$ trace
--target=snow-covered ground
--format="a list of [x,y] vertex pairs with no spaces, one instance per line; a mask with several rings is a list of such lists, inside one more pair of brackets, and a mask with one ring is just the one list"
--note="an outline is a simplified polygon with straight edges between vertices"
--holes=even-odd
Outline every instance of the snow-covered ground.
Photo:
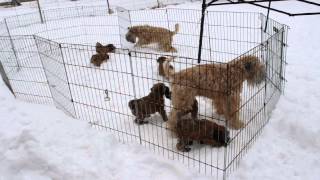
[[165,160],[160,158],[136,144],[122,144],[112,135],[103,131],[98,131],[94,129],[86,122],[73,119],[67,116],[60,111],[54,108],[46,106],[26,103],[15,100],[1,81],[0,88],[0,145],[0,180],[31,180],[64,179],[68,180],[79,179],[89,180],[94,179],[108,180],[151,179],[191,179],[196,177],[206,179],[197,175],[197,172],[187,169],[177,162]]
[[[118,143],[113,136],[106,133],[98,133],[90,128],[86,123],[74,120],[67,117],[60,112],[52,108],[38,105],[32,105],[17,101],[12,97],[2,84],[0,97],[1,101],[0,113],[2,118],[0,131],[1,153],[0,157],[1,173],[3,179],[77,179],[127,179],[132,178],[149,179],[153,178],[164,179],[196,179],[201,178],[195,172],[173,162],[160,159],[136,145],[123,145]],[[317,86],[320,82],[320,74],[318,60],[320,55],[317,51],[320,47],[318,43],[320,39],[318,33],[320,16],[291,18],[283,15],[272,13],[270,17],[291,26],[289,40],[287,78],[287,88],[262,135],[250,150],[247,156],[241,161],[239,169],[232,175],[231,179],[316,179],[320,171],[320,139],[316,137],[320,136],[320,125],[318,118],[320,114],[318,100],[320,96]],[[261,11],[252,6],[235,6],[219,7],[219,10],[246,11]],[[177,7],[190,8],[200,8],[200,3],[188,3]],[[297,9],[294,4],[292,9]],[[4,12],[0,8],[0,13]]]

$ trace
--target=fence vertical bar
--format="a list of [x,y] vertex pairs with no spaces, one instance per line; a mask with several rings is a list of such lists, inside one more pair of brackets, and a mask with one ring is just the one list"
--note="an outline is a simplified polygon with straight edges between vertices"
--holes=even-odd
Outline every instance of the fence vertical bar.
[[284,58],[283,53],[285,44],[284,41],[284,26],[281,30],[281,40],[280,44],[281,42],[280,58],[280,73],[279,71],[280,79],[280,88],[282,94],[284,90],[283,85],[284,78],[283,75],[283,68]]
[[270,10],[271,4],[271,0],[269,0],[268,7],[267,16],[265,24],[264,32],[266,32],[268,23]]
[[63,65],[66,78],[69,91],[71,100],[70,100],[73,106],[74,111],[75,115],[74,113],[73,117],[76,118],[78,117],[77,114],[74,103],[74,100],[71,92],[70,83],[67,72],[66,68],[66,64],[64,58],[61,44],[59,42],[59,47],[62,59],[62,61]]
[[9,78],[8,78],[3,66],[0,60],[0,75],[2,78],[5,84],[9,89],[12,94],[16,97],[16,96],[11,85]]
[[[130,63],[131,75],[133,87],[134,99],[137,99],[136,90],[134,79],[133,66],[132,59],[132,55],[131,51],[128,52]],[[139,140],[140,144],[142,144],[141,131],[140,126],[138,126]],[[136,103],[135,108],[136,108],[135,111],[138,112],[138,106]]]
[[39,0],[37,0],[37,5],[38,9],[41,22],[42,23],[44,23],[43,17],[40,5]]
[[207,7],[206,0],[203,0],[202,5],[201,18],[200,31],[199,40],[198,55],[198,62],[199,64],[201,60],[202,46],[203,34],[204,24],[205,12]]
[[[230,118],[231,110],[230,108],[231,104],[230,100],[231,101],[230,97],[231,93],[230,80],[229,73],[229,64],[227,64],[227,83],[227,87],[226,92],[220,92],[226,95],[227,109],[227,115],[228,113]],[[229,144],[234,140],[231,140],[225,148],[224,146],[224,160],[223,165],[224,163],[223,174],[223,180],[226,180],[227,178],[227,171],[228,165],[227,167],[228,151]],[[225,127],[228,127],[228,119],[226,119],[225,122]],[[225,135],[226,136],[227,136],[226,132]]]
[[111,14],[114,12],[111,10],[109,0],[106,0],[107,2],[108,13]]
[[6,27],[7,31],[10,41],[11,47],[15,57],[18,69],[19,71],[21,66],[22,65],[20,65],[17,54],[14,44],[10,31],[8,26],[6,18],[4,18],[4,20]]

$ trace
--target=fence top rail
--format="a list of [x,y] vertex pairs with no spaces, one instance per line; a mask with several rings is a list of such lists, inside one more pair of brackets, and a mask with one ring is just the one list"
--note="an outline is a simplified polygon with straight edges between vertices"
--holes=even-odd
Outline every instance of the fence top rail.
[[[97,9],[106,10],[106,16],[115,16],[115,14],[111,14],[111,15],[107,13],[107,7],[97,6],[75,6],[77,7],[72,7],[58,8],[42,10],[43,13],[59,12],[60,11],[65,13],[66,12],[70,12],[70,10],[88,10]],[[190,11],[202,13],[200,9],[184,8],[175,8],[171,7],[167,8],[168,7],[165,8],[152,9],[134,10],[124,10],[131,12],[135,12],[154,11],[152,12],[161,11],[166,11],[170,10],[181,11]],[[215,13],[222,14],[220,13],[237,14],[241,15],[245,14],[249,14],[262,15],[264,14],[260,12],[248,12],[232,11],[206,10],[207,13]],[[8,20],[13,18],[17,18],[22,16],[31,15],[38,15],[38,12],[31,12],[27,13],[24,13],[13,16],[9,16],[3,19],[7,19]],[[282,23],[276,22],[280,24]],[[275,22],[277,21],[272,20]]]

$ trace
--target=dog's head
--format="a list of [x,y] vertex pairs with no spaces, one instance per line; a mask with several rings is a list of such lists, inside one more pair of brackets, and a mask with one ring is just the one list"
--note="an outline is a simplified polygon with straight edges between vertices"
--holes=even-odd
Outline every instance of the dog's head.
[[128,104],[129,107],[133,115],[135,115],[135,100],[130,100]]
[[96,51],[99,55],[100,54],[104,53],[104,47],[101,43],[97,42],[95,48],[96,46]]
[[109,44],[105,46],[107,52],[110,52],[114,53],[116,49],[116,48],[113,44]]
[[152,86],[154,87],[151,88],[151,92],[160,96],[166,95],[165,96],[166,98],[171,99],[171,93],[169,87],[168,88],[165,84],[161,83],[158,83]]
[[128,31],[125,36],[125,37],[127,41],[132,43],[136,43],[136,35],[132,32],[130,27],[128,27]]
[[116,47],[112,44],[109,44],[105,46],[104,47],[101,43],[97,42],[96,45],[96,52],[99,54],[106,54],[110,52],[115,52]]
[[157,62],[161,64],[166,61],[167,58],[164,56],[162,56],[158,58],[157,61]]
[[245,57],[241,57],[239,60],[244,71],[244,77],[250,85],[255,85],[260,83],[265,80],[266,74],[266,69],[264,64],[260,61],[258,57],[254,56],[243,56]]

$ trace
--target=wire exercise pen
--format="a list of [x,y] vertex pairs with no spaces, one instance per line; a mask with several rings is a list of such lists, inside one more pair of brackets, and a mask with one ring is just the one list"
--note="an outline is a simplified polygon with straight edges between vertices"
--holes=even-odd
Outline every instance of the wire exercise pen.
[[[167,123],[163,122],[159,116],[155,115],[148,118],[149,123],[141,126],[134,123],[134,118],[128,106],[130,100],[137,99],[147,95],[154,84],[160,82],[170,86],[170,81],[159,75],[157,59],[164,55],[175,57],[172,63],[176,72],[198,65],[197,58],[199,23],[202,11],[186,9],[164,9],[133,11],[118,8],[117,13],[111,15],[107,14],[107,9],[100,7],[78,7],[72,8],[43,11],[44,23],[40,24],[40,17],[36,13],[6,18],[0,25],[0,59],[7,77],[16,97],[29,102],[49,104],[54,105],[72,117],[85,120],[98,129],[113,132],[121,142],[137,142],[157,153],[169,158],[183,162],[190,167],[196,168],[199,172],[212,175],[216,179],[225,179],[237,166],[241,158],[256,139],[264,126],[268,122],[269,116],[284,88],[287,33],[287,26],[270,19],[265,32],[264,25],[267,18],[263,14],[257,13],[214,12],[207,11],[203,40],[202,59],[201,64],[219,64],[223,66],[233,59],[250,55],[258,57],[266,68],[266,76],[263,82],[256,86],[249,86],[244,81],[239,107],[237,111],[245,126],[239,130],[228,129],[230,140],[227,145],[219,148],[194,143],[190,152],[181,152],[176,149],[177,138],[171,136]],[[175,35],[173,45],[179,51],[175,53],[165,53],[157,51],[156,47],[152,45],[146,48],[136,48],[125,40],[125,35],[128,27],[141,24],[147,24],[166,28],[172,30],[176,23],[180,23],[180,31]],[[94,44],[98,41],[104,44],[112,43],[118,48],[115,52],[109,54],[110,59],[99,68],[90,65],[90,59],[96,50]],[[213,109],[211,100],[203,97],[197,97],[198,104],[198,118],[203,119],[208,119],[225,126],[227,122],[224,117],[217,114]],[[170,100],[165,99],[165,109],[168,115],[172,110],[173,106]]]

